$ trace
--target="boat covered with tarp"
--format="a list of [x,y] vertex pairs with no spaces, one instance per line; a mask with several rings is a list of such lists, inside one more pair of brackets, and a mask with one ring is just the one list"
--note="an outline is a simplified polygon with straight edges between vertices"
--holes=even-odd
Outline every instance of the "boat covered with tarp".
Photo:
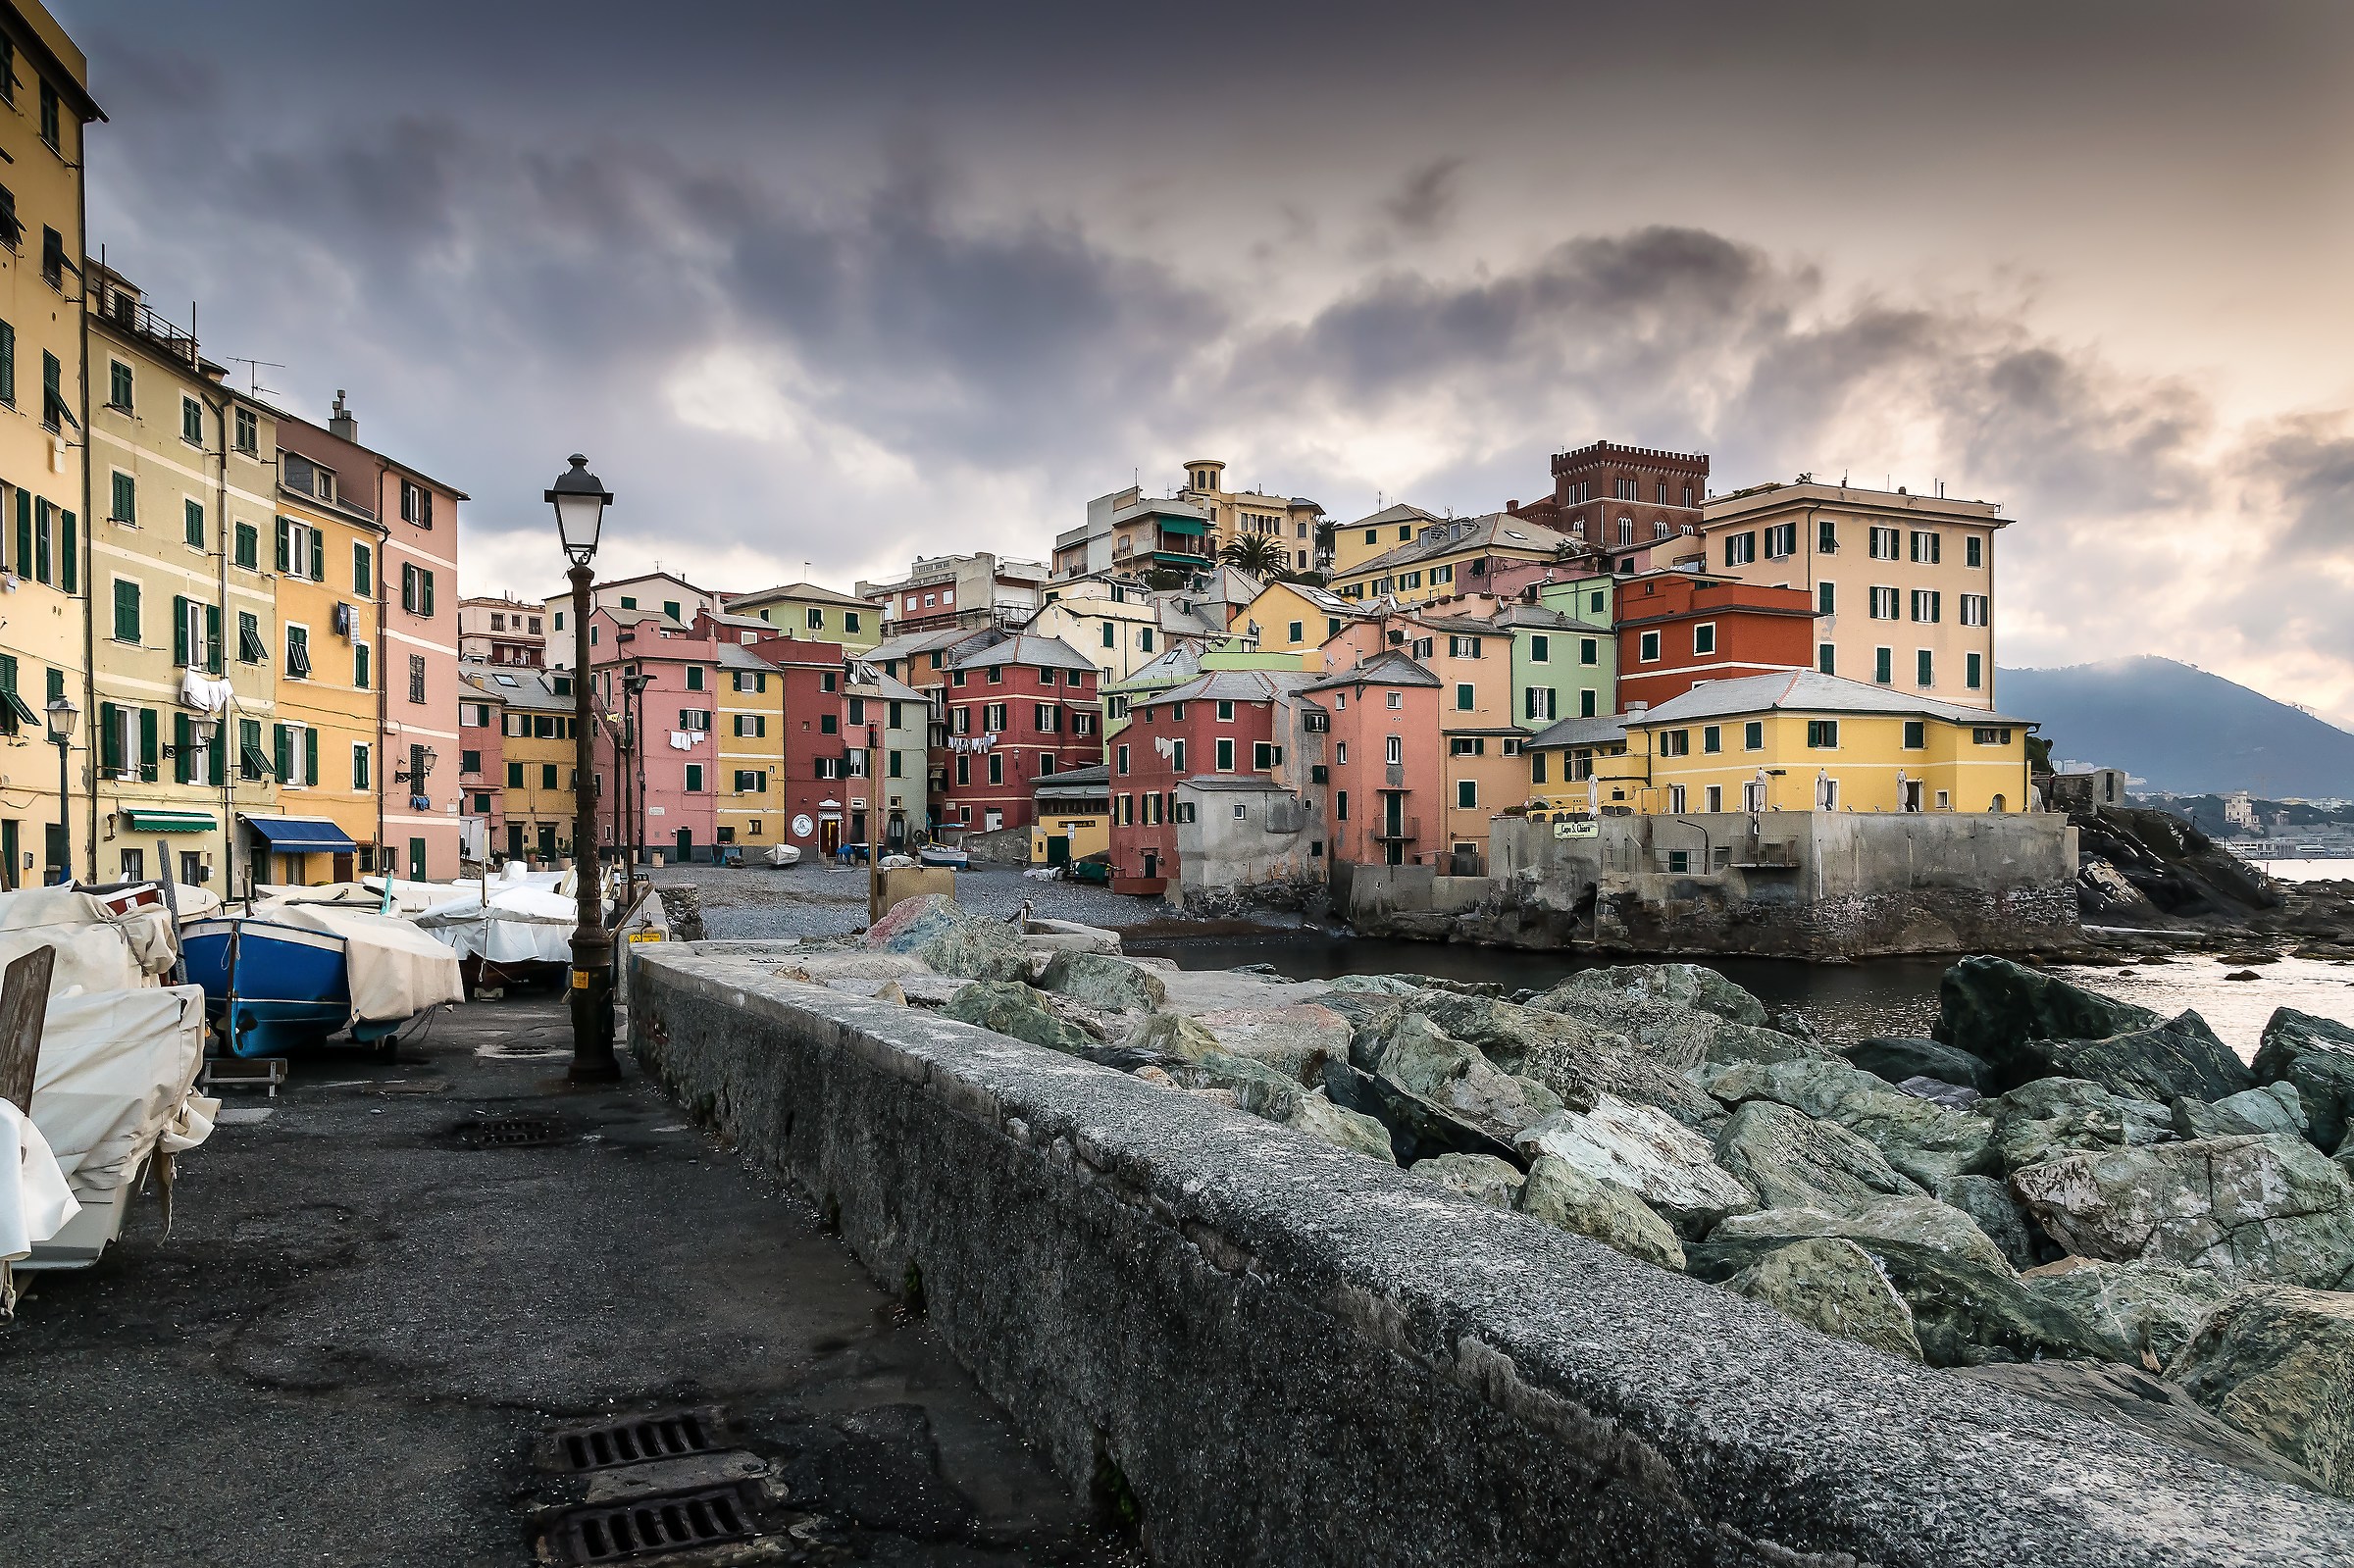
[[360,1044],[384,1041],[415,1017],[438,1005],[464,1000],[456,954],[408,920],[352,903],[271,897],[247,908],[188,921],[181,928],[188,977],[202,987],[223,1049],[239,1057],[271,1056],[319,1044],[345,1029]]

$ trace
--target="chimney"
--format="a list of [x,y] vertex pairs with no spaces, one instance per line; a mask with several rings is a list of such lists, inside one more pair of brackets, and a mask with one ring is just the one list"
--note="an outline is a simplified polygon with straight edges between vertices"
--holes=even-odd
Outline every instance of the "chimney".
[[329,427],[331,432],[339,438],[357,444],[356,420],[346,409],[346,390],[338,388],[331,412]]

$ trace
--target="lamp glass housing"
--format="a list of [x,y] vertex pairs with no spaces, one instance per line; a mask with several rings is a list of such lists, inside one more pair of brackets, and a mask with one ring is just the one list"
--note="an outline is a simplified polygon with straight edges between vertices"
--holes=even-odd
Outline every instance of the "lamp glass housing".
[[613,497],[587,469],[585,455],[575,454],[570,459],[570,467],[543,494],[555,510],[564,550],[575,565],[586,565],[593,557],[598,545],[602,513]]
[[63,695],[47,703],[44,712],[48,737],[53,743],[63,744],[70,740],[79,712],[78,707]]

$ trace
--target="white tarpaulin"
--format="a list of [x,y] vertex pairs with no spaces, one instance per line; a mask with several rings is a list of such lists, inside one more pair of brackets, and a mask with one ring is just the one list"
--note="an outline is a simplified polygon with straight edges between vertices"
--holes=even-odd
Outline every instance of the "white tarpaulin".
[[170,917],[160,906],[113,916],[94,895],[64,887],[42,887],[0,893],[0,967],[42,945],[57,949],[50,989],[51,997],[150,986],[170,969],[175,957]]
[[201,1065],[205,1038],[204,997],[200,986],[188,986],[113,991],[52,1000],[46,1013],[30,1110],[75,1193],[85,1202],[127,1181],[148,1155],[159,1148],[168,1153],[195,1146],[209,1136],[217,1101],[189,1092]]
[[461,957],[480,957],[492,964],[535,962],[569,964],[571,956],[570,938],[578,921],[577,871],[530,872],[511,862],[498,877],[448,885],[445,899],[415,918],[419,927],[452,946]]
[[37,1125],[26,1118],[10,1100],[0,1098],[0,1264],[26,1257],[33,1245],[50,1239],[80,1208]]
[[456,954],[406,919],[380,915],[348,905],[314,903],[275,903],[265,913],[265,918],[288,926],[343,937],[353,1022],[399,1022],[441,1003],[464,1000]]

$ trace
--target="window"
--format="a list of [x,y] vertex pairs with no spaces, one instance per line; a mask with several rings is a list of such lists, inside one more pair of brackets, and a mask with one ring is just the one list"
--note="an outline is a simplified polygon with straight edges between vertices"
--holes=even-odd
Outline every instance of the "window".
[[1584,666],[1596,666],[1599,661],[1599,642],[1597,638],[1585,637],[1580,639],[1579,654],[1579,663]]
[[258,531],[252,524],[239,522],[234,527],[233,564],[239,568],[251,571],[258,571]]
[[1529,658],[1531,662],[1549,662],[1550,642],[1548,635],[1535,634],[1530,637]]
[[1154,632],[1152,628],[1145,627],[1139,629],[1138,645],[1141,651],[1152,651],[1154,647]]
[[1234,771],[1235,748],[1233,739],[1221,737],[1215,743],[1216,770],[1220,772],[1230,772]]
[[0,323],[0,402],[13,407],[16,401],[15,370],[16,360],[16,333],[12,324]]
[[850,611],[844,611],[843,616],[844,633],[856,634],[862,630],[859,612]]
[[1391,690],[1386,693],[1386,707],[1390,710],[1402,710],[1404,706],[1403,691]]
[[1982,655],[1976,652],[1966,653],[1966,686],[1973,691],[1982,687]]
[[40,137],[45,143],[62,154],[62,121],[60,97],[54,85],[43,78],[39,84],[38,106]]
[[373,550],[366,542],[354,541],[352,548],[352,576],[354,592],[365,598],[374,598],[375,582],[373,569]]
[[1385,762],[1390,765],[1401,765],[1403,761],[1403,747],[1402,736],[1392,735],[1385,738]]
[[307,678],[311,672],[307,628],[295,625],[285,627],[285,667],[288,677]]
[[1959,596],[1959,614],[1960,624],[1970,627],[1985,627],[1989,621],[1990,600],[1987,595],[1964,593]]
[[[64,272],[66,264],[62,234],[55,228],[44,227],[41,268],[43,280],[50,286],[62,292]],[[54,356],[44,354],[45,370],[55,364]],[[52,379],[49,384],[54,398],[56,382]],[[55,429],[53,416],[50,416],[51,428]]]
[[1762,721],[1749,721],[1744,724],[1744,749],[1750,751],[1764,750],[1764,725]]
[[1349,799],[1347,790],[1336,791],[1334,800],[1336,822],[1345,822],[1349,820]]
[[1693,627],[1693,650],[1696,655],[1713,655],[1715,651],[1715,639],[1716,628],[1714,623],[1704,623]]
[[1579,717],[1595,717],[1598,713],[1598,692],[1592,688],[1580,688]]
[[1881,684],[1891,684],[1893,678],[1893,649],[1886,647],[1879,647],[1874,650],[1874,683]]
[[435,587],[434,573],[405,562],[402,569],[403,582],[402,604],[406,612],[430,619],[435,613]]
[[1234,705],[1231,700],[1220,699],[1215,702],[1215,719],[1222,723],[1231,722],[1234,718]]
[[1817,584],[1817,615],[1828,616],[1835,614],[1835,584],[1829,582],[1822,582]]
[[408,658],[408,700],[414,704],[423,704],[427,701],[426,688],[427,660],[423,654],[411,654]]
[[620,607],[625,610],[633,610],[638,608],[638,600],[633,596],[624,595],[619,600]]
[[365,791],[372,787],[372,762],[370,745],[362,743],[353,743],[351,750],[353,789]]
[[2010,727],[1975,727],[1972,733],[1973,744],[2007,746],[2011,744],[2013,732]]
[[108,407],[128,413],[133,407],[133,376],[131,367],[120,361],[111,361],[110,369]]
[[234,426],[234,443],[237,450],[250,456],[258,454],[258,418],[252,410],[240,408],[235,411]]
[[183,499],[183,535],[185,543],[196,549],[204,549],[207,543],[205,507],[201,502],[191,499]]
[[1817,644],[1817,673],[1828,675],[1836,675],[1836,645],[1827,641]]
[[482,771],[482,752],[478,749],[470,749],[461,751],[461,773],[479,775]]
[[1717,753],[1721,751],[1721,727],[1713,725],[1702,728],[1702,744],[1704,753]]
[[1482,656],[1481,649],[1482,639],[1476,636],[1450,636],[1450,655],[1456,657],[1476,659]]
[[1784,559],[1796,554],[1797,525],[1793,522],[1769,526],[1765,531],[1766,553],[1769,559]]
[[1669,757],[1680,757],[1690,755],[1690,731],[1681,729],[1662,732],[1660,735],[1660,755]]
[[261,634],[258,614],[241,610],[238,614],[238,658],[241,663],[260,663],[267,657],[267,645]]
[[1918,649],[1917,654],[1916,683],[1918,686],[1928,687],[1933,685],[1933,655],[1930,649]]
[[1941,534],[1934,531],[1913,531],[1910,536],[1912,562],[1922,564],[1941,564]]
[[1871,559],[1895,560],[1899,558],[1901,539],[1900,531],[1893,528],[1871,527],[1868,535],[1868,552]]
[[137,580],[119,578],[114,580],[114,615],[113,635],[115,640],[136,645],[141,639],[141,586]]
[[1471,711],[1475,705],[1475,688],[1473,684],[1459,682],[1455,688],[1455,707],[1457,711]]
[[1003,754],[993,750],[987,755],[988,781],[991,784],[999,784],[1003,783],[1003,768],[1004,758]]
[[[685,766],[685,787],[688,792],[700,792],[703,787],[703,765],[691,763]],[[551,777],[549,781],[552,784],[552,776],[554,769],[547,770]]]
[[1965,566],[1970,569],[1981,569],[1983,565],[1983,550],[1984,540],[1975,534],[1965,537]]
[[1868,590],[1869,600],[1868,615],[1873,619],[1893,620],[1899,618],[1899,590],[1892,586],[1873,586]]
[[276,568],[281,574],[324,582],[323,535],[316,530],[281,516],[277,521]]
[[1477,781],[1470,779],[1458,780],[1456,785],[1456,806],[1460,809],[1468,809],[1477,807]]
[[1658,662],[1662,656],[1662,633],[1656,630],[1642,632],[1639,635],[1639,662]]
[[434,522],[433,491],[411,481],[403,480],[400,488],[400,512],[403,520],[421,527],[430,529]]
[[1839,723],[1835,720],[1809,720],[1807,726],[1807,746],[1816,749],[1836,749],[1839,742]]
[[689,666],[686,670],[686,689],[697,691],[706,689],[704,668],[699,666]]
[[1942,594],[1937,590],[1914,589],[1911,596],[1912,619],[1916,622],[1935,623],[1941,619],[1941,604]]
[[1337,765],[1346,765],[1348,761],[1348,749],[1346,741],[1336,743],[1335,761]]
[[1909,720],[1904,723],[1902,743],[1905,750],[1919,750],[1925,749],[1925,722],[1918,720]]
[[368,690],[373,688],[372,650],[369,644],[356,641],[353,645],[353,684],[356,689]]
[[136,525],[136,485],[133,476],[117,471],[112,476],[110,521]]
[[197,399],[183,395],[180,408],[180,433],[183,441],[199,447],[203,446],[203,408]]
[[510,761],[507,765],[507,787],[514,789],[521,789],[525,787],[526,769],[524,763]]
[[1724,564],[1729,567],[1752,564],[1756,559],[1757,534],[1753,531],[1736,534],[1728,534],[1724,540]]
[[1256,771],[1265,772],[1280,764],[1283,756],[1282,748],[1270,742],[1261,741],[1254,744],[1254,767]]
[[1524,717],[1531,721],[1551,721],[1555,716],[1555,693],[1552,687],[1532,686],[1524,688]]
[[1172,771],[1182,774],[1186,768],[1186,742],[1182,739],[1173,740],[1170,756]]

